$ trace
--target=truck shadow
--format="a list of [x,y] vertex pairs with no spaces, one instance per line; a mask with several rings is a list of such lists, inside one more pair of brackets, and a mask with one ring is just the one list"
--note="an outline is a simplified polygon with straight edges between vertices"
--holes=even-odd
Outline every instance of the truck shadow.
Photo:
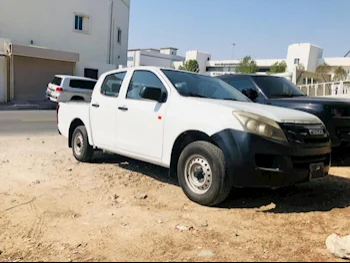
[[343,158],[345,159],[338,158],[340,159],[336,159],[332,160],[332,166],[335,167],[349,167],[350,165],[350,158]]
[[350,206],[350,179],[333,175],[331,175],[326,178],[320,179],[310,182],[290,187],[277,190],[251,189],[237,189],[233,191],[227,201],[219,207],[228,209],[247,208],[257,209],[256,212],[281,214],[288,213],[322,212],[330,211],[336,208],[346,208]]
[[333,152],[332,159],[332,164],[333,168],[335,166],[342,167],[346,167],[350,166],[350,157],[348,151],[350,150],[347,148],[346,152],[334,153]]
[[140,173],[144,175],[154,179],[161,182],[177,186],[179,185],[177,178],[171,178],[169,175],[168,169],[162,167],[147,163],[139,161],[126,157],[118,155],[107,154],[99,153],[95,153],[92,163],[101,164],[105,163],[106,164],[113,164],[124,169],[128,170],[132,172]]
[[[234,189],[226,202],[220,205],[219,208],[226,209],[254,209],[258,212],[279,214],[288,213],[323,212],[329,211],[336,208],[345,208],[350,207],[350,179],[333,175],[329,175],[328,177],[310,182],[290,187],[277,190],[257,189]],[[170,178],[167,169],[157,166],[117,155],[108,155],[97,153],[93,161],[95,163],[102,164],[104,163],[113,164],[127,170],[145,175],[161,182],[177,186],[179,186],[177,178]]]

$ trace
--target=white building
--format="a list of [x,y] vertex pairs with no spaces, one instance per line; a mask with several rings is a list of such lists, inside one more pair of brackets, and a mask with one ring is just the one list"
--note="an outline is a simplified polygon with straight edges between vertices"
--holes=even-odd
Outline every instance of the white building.
[[[258,66],[259,70],[258,74],[266,74],[274,63],[285,61],[287,65],[287,72],[284,74],[280,74],[287,77],[297,84],[309,84],[319,82],[323,82],[331,80],[334,74],[317,74],[316,70],[318,66],[327,63],[331,68],[333,70],[339,67],[343,67],[348,73],[350,78],[350,57],[343,57],[323,58],[323,49],[310,43],[303,43],[301,44],[294,44],[289,46],[288,50],[287,57],[283,59],[259,59],[255,60]],[[213,76],[217,76],[225,74],[231,74],[235,73],[236,67],[240,62],[240,60],[211,60],[211,56],[210,54],[198,51],[188,51],[186,54],[186,60],[194,59],[198,61],[201,75],[202,74]],[[173,68],[177,68],[184,63],[173,63]],[[300,69],[302,65],[304,69]]]
[[[18,0],[0,0],[0,52],[7,56],[9,61],[0,64],[0,74],[4,67],[8,67],[6,74],[0,75],[0,102],[9,100],[42,99],[45,95],[46,84],[50,81],[54,74],[71,74],[96,78],[106,71],[117,68],[118,66],[127,64],[127,57],[129,26],[130,0],[32,0],[28,1]],[[32,69],[26,74],[31,74],[27,79],[26,84],[18,79],[26,76],[25,69],[29,64],[38,70]],[[2,83],[8,83],[8,87],[4,87]],[[1,82],[6,77],[11,79]],[[40,76],[41,81],[37,80]]]
[[171,67],[172,67],[173,63],[178,61],[182,62],[185,61],[185,57],[177,56],[177,48],[167,47],[167,48],[155,49],[150,48],[148,49],[133,49],[128,51],[128,58],[127,67],[148,66]]

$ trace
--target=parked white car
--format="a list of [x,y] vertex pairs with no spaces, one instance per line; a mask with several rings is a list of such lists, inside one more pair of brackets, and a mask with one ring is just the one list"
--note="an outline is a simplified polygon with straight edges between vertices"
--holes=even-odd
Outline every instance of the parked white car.
[[91,103],[60,103],[57,108],[58,131],[67,138],[69,147],[73,147],[73,154],[78,161],[88,162],[92,159],[95,149],[115,153],[169,168],[171,175],[177,175],[180,185],[187,196],[193,201],[206,206],[214,206],[225,200],[233,187],[265,187],[274,188],[299,183],[326,176],[330,168],[331,145],[328,132],[320,119],[313,115],[299,111],[277,107],[255,104],[242,94],[223,81],[206,76],[182,71],[152,67],[140,67],[111,71],[101,76],[94,89]]
[[81,101],[90,102],[93,89],[97,82],[97,80],[82,77],[62,75],[56,75],[52,81],[48,84],[46,92],[46,97],[52,101],[57,103],[62,102],[77,101]]

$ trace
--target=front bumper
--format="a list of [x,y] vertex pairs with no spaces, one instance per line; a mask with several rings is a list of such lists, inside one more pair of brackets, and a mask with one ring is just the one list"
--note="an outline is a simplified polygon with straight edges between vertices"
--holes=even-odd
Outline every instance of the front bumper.
[[[296,145],[294,146],[290,143],[285,143],[273,141],[267,139],[256,135],[244,132],[232,130],[225,130],[212,136],[212,138],[223,151],[225,156],[228,172],[232,178],[233,186],[238,187],[256,187],[277,188],[297,184],[328,175],[330,167],[331,153],[331,146],[330,142],[319,145],[306,146]],[[313,164],[320,164],[315,168],[319,172],[314,172]]]

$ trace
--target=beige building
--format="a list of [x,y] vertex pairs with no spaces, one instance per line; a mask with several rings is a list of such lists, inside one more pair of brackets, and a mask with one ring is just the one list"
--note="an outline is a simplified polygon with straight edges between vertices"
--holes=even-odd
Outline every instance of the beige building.
[[41,100],[45,99],[45,93],[47,85],[56,74],[66,74],[87,77],[96,79],[105,72],[127,64],[127,55],[129,32],[130,0],[32,0],[28,1],[18,0],[1,0],[0,9],[0,102]]
[[61,74],[74,75],[75,73],[76,64],[79,60],[79,54],[54,50],[31,46],[26,46],[11,44],[9,45],[0,40],[0,46],[3,46],[3,50],[0,49],[0,54],[2,54],[0,61],[0,75],[2,76],[0,80],[0,102],[6,102],[14,100],[21,101],[36,101],[45,100],[45,90],[48,84],[56,74]]

